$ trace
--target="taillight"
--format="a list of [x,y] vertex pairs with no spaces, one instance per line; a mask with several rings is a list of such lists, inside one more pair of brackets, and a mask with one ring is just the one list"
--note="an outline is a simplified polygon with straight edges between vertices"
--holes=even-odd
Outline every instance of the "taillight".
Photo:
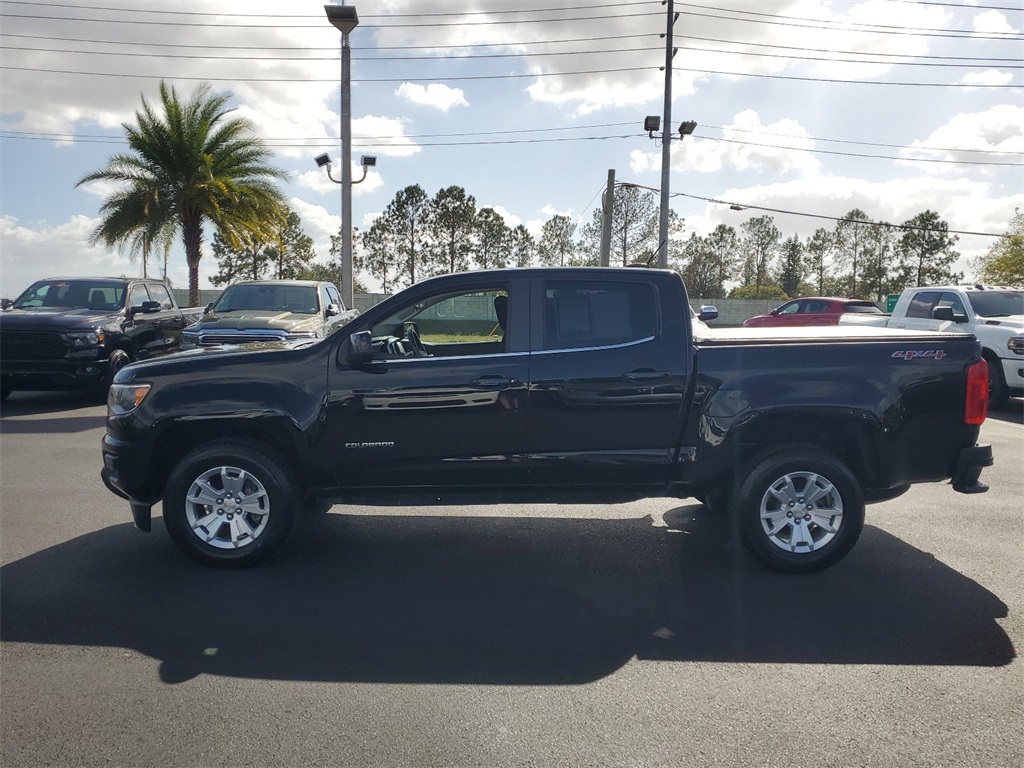
[[980,425],[985,421],[987,414],[989,380],[988,363],[984,360],[979,360],[968,368],[965,409],[965,423],[971,425]]

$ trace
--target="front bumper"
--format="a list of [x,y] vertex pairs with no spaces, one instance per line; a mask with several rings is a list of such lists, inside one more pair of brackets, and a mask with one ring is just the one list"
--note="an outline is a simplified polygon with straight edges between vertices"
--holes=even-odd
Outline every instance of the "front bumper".
[[25,361],[3,361],[0,376],[5,386],[17,391],[73,390],[88,389],[97,386],[103,381],[108,369],[106,359],[76,361],[72,360]]
[[103,467],[101,471],[101,478],[105,486],[115,495],[128,500],[135,525],[140,531],[149,532],[151,528],[151,506],[160,499],[161,491],[154,486],[158,483],[150,468],[149,454],[141,444],[120,440],[107,433],[102,440]]
[[961,493],[982,493],[988,490],[989,486],[979,480],[982,469],[993,464],[991,445],[986,444],[967,447],[961,450],[957,462],[952,479],[952,485],[954,490]]

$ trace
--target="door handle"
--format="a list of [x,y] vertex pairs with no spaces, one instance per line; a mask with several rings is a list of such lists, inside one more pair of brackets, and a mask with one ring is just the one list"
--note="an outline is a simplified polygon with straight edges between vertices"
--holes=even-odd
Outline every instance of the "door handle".
[[480,377],[469,382],[474,387],[491,389],[508,386],[514,386],[519,382],[514,378],[510,378],[494,375]]
[[623,378],[634,381],[645,381],[666,378],[672,375],[668,372],[660,371],[655,371],[651,369],[637,370],[623,374]]

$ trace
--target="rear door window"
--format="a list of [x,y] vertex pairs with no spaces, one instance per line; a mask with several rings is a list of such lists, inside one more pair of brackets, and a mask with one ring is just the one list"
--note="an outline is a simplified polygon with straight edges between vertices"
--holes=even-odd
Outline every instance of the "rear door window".
[[657,335],[658,325],[656,296],[652,286],[646,283],[587,281],[548,281],[545,286],[543,316],[543,350],[575,349],[617,345],[653,338]]
[[912,318],[931,319],[931,313],[932,309],[939,297],[939,293],[934,291],[923,291],[915,294],[911,300],[907,310],[907,317]]

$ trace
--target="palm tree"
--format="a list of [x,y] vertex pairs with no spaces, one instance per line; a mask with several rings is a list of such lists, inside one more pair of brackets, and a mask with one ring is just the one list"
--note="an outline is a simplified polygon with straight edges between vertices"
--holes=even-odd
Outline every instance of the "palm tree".
[[81,178],[76,185],[98,180],[121,182],[123,186],[101,206],[101,221],[92,236],[93,242],[130,247],[131,253],[146,252],[154,243],[168,244],[179,232],[182,236],[189,273],[190,305],[199,304],[198,267],[202,256],[203,222],[211,223],[225,240],[236,246],[248,234],[267,234],[280,224],[286,212],[284,196],[273,180],[289,178],[285,172],[267,163],[271,153],[259,138],[249,135],[255,128],[249,119],[224,119],[230,94],[212,95],[208,84],[199,85],[184,104],[173,87],[160,82],[160,114],[143,97],[141,110],[136,111],[137,126],[124,124],[131,152],[113,155],[105,167]]

